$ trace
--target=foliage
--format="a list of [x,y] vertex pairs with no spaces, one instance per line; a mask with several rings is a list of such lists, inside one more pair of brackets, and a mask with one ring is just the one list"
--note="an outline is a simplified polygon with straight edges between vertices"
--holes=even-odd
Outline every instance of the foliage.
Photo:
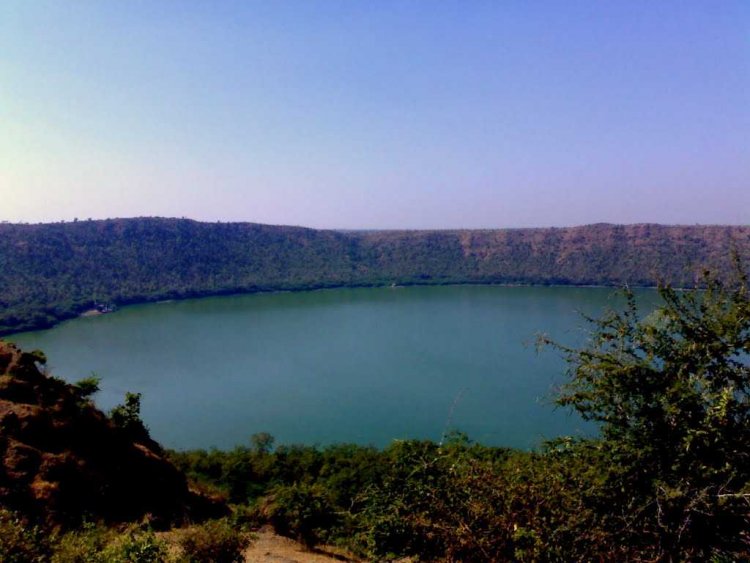
[[270,434],[266,432],[262,432],[253,434],[250,439],[254,450],[260,453],[268,453],[272,451],[273,445],[275,441],[274,437]]
[[149,531],[143,532],[132,532],[124,538],[124,540],[111,546],[105,551],[104,556],[108,563],[166,563],[169,557],[166,544],[155,536],[153,532]]
[[79,396],[83,399],[89,399],[100,390],[101,378],[96,375],[93,372],[90,376],[77,381],[74,385],[77,389]]
[[295,484],[289,485],[280,485],[271,490],[261,511],[278,533],[295,538],[309,548],[313,547],[326,536],[326,532],[335,526],[337,519],[336,510],[325,489],[319,485]]
[[124,431],[134,440],[144,440],[149,439],[149,435],[148,430],[141,418],[140,414],[141,406],[141,393],[135,393],[127,392],[125,396],[125,400],[124,404],[114,407],[109,413],[109,417],[113,424]]
[[134,527],[122,532],[109,528],[86,523],[81,529],[60,533],[37,526],[31,526],[3,509],[0,513],[0,562],[9,563],[167,563],[171,560],[165,542],[157,539],[153,532],[140,530]]
[[[486,560],[491,547],[479,537],[464,538],[467,533],[471,536],[481,533],[478,520],[485,519],[494,520],[495,510],[488,512],[472,502],[472,484],[482,483],[476,477],[491,466],[482,463],[463,445],[456,448],[443,448],[432,442],[396,442],[387,452],[390,468],[381,485],[373,488],[369,495],[369,501],[361,519],[362,529],[361,538],[365,543],[369,554],[379,559],[387,559],[402,555],[414,555],[431,561],[441,556],[461,560],[466,554],[462,547],[466,540],[472,541],[477,553],[484,553]],[[494,538],[502,547],[507,544],[508,536],[505,523],[493,520]],[[491,492],[503,493],[493,485]]]
[[613,542],[627,543],[652,558],[701,559],[748,549],[750,483],[750,366],[747,361],[750,350],[750,304],[747,279],[739,269],[738,278],[728,287],[713,277],[706,278],[706,290],[682,292],[666,287],[659,290],[665,304],[655,314],[641,321],[630,293],[628,308],[593,321],[594,329],[589,346],[579,349],[561,348],[571,365],[571,378],[557,402],[574,407],[585,418],[598,422],[601,429],[600,447],[607,452],[603,483],[592,501],[602,504],[610,515],[605,524]]
[[47,535],[39,527],[31,526],[24,522],[16,515],[0,507],[0,561],[7,563],[33,563],[47,561],[51,548],[49,544]]
[[55,545],[54,552],[51,558],[51,563],[105,563],[103,554],[108,545],[114,541],[117,532],[90,523],[84,525],[81,529],[70,531],[58,537]]
[[124,531],[86,523],[80,530],[69,531],[57,537],[54,544],[50,563],[169,563],[175,559],[169,553],[168,547],[166,542],[157,538],[151,530],[142,530],[132,525]]
[[166,543],[158,539],[152,531],[139,529],[133,526],[123,531],[87,523],[79,530],[68,531],[56,538],[50,563],[166,563],[171,560]]
[[199,526],[193,526],[180,532],[179,543],[186,563],[200,563],[208,561],[216,563],[237,563],[243,561],[243,552],[251,543],[250,537],[233,526],[225,519],[206,522]]

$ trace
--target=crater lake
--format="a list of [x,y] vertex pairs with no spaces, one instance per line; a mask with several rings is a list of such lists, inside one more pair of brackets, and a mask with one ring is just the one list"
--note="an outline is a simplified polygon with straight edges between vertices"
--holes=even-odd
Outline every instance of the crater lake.
[[[155,439],[171,449],[248,446],[252,433],[270,432],[279,443],[325,444],[347,442],[383,446],[395,439],[417,438],[439,440],[448,429],[457,429],[476,441],[491,445],[531,448],[559,435],[580,435],[593,431],[575,415],[552,405],[556,387],[565,381],[565,363],[554,349],[536,350],[536,337],[543,333],[564,344],[583,345],[589,328],[580,313],[599,317],[607,307],[620,308],[625,300],[610,288],[562,287],[445,286],[339,289],[294,293],[269,293],[217,297],[130,306],[111,314],[74,319],[49,330],[12,335],[8,338],[28,350],[39,348],[47,354],[50,373],[73,383],[94,373],[101,378],[101,388],[94,401],[105,411],[122,401],[127,391],[142,393],[142,416]],[[659,300],[655,290],[636,291],[643,312],[648,312]]]

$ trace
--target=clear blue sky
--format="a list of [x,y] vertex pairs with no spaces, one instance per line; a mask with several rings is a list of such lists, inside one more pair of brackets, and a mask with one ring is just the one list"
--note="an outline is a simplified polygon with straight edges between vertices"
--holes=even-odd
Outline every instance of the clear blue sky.
[[750,223],[750,1],[441,1],[189,1],[3,0],[0,4],[0,220],[31,222],[141,215],[184,216],[204,220],[238,220],[337,228],[396,228],[562,226],[595,222]]

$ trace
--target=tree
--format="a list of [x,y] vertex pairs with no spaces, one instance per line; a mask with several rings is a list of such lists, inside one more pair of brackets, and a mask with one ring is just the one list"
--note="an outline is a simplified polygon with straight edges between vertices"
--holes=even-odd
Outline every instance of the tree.
[[747,277],[738,265],[736,279],[726,285],[706,273],[704,290],[679,291],[666,286],[658,289],[664,304],[646,318],[640,318],[632,292],[626,291],[627,306],[623,312],[611,312],[601,319],[588,319],[594,326],[588,346],[578,349],[551,343],[563,352],[570,366],[570,378],[557,400],[558,404],[575,408],[584,418],[599,424],[601,436],[594,444],[602,454],[602,484],[588,499],[595,506],[613,541],[626,543],[656,559],[707,559],[724,555],[750,552],[750,368],[750,302]]
[[149,433],[147,428],[141,418],[141,393],[135,393],[127,392],[125,396],[125,403],[122,405],[118,405],[110,411],[109,417],[113,424],[123,430],[133,439],[139,441],[150,440]]
[[253,433],[250,438],[254,451],[261,454],[267,454],[272,451],[275,438],[268,432]]
[[78,381],[74,385],[81,399],[88,400],[100,390],[101,378],[92,372],[91,375]]

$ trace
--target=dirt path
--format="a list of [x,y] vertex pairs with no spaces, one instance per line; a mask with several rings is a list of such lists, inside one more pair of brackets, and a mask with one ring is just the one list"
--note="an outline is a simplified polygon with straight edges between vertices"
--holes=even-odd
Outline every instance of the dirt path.
[[257,538],[245,553],[245,563],[258,563],[262,562],[279,563],[330,563],[334,561],[341,562],[356,562],[361,560],[355,559],[336,548],[325,546],[318,548],[313,552],[308,551],[300,544],[289,539],[275,534],[269,526],[255,533]]

